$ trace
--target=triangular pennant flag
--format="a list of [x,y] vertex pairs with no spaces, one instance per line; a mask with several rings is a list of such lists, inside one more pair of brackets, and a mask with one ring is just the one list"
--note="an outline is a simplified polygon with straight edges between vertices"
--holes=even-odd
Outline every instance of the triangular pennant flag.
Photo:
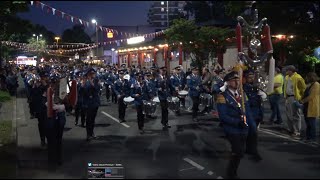
[[57,9],[52,8],[53,15],[55,15],[55,10]]
[[89,26],[89,22],[86,22],[87,26],[88,28]]
[[117,30],[115,31],[116,35],[118,35],[118,31]]
[[99,27],[102,32],[102,26],[99,26]]
[[73,23],[73,18],[75,17],[71,16],[71,20]]
[[62,18],[64,18],[64,14],[66,13],[62,12],[61,13]]
[[30,4],[33,5],[33,1],[30,1]]
[[121,37],[123,35],[122,31],[121,33],[120,31]]
[[39,3],[41,4],[42,11],[44,7],[44,4],[43,3]]
[[50,11],[50,8],[48,6],[47,8],[47,13],[51,12]]
[[82,20],[80,19],[79,20],[79,21],[82,25]]

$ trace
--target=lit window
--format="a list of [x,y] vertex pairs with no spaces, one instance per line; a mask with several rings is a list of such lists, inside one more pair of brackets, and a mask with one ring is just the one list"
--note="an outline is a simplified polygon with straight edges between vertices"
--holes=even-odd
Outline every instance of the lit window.
[[164,8],[161,8],[161,12],[164,12]]
[[161,1],[161,5],[164,5],[164,1]]

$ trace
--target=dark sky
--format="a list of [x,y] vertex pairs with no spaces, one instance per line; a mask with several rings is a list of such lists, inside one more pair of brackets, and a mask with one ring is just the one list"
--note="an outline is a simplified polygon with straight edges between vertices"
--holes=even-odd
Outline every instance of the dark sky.
[[[151,1],[42,1],[43,3],[56,9],[83,20],[91,22],[91,19],[95,18],[100,25],[104,25],[105,27],[114,25],[130,25],[134,26],[137,25],[143,25],[147,24],[147,14],[150,7],[153,2]],[[48,14],[46,11],[42,11],[41,6],[37,7],[34,3],[33,6],[29,5],[30,11],[26,13],[20,13],[19,16],[24,19],[30,20],[32,23],[37,24],[44,25],[48,30],[53,32],[57,35],[62,35],[62,33],[65,29],[70,28],[75,24],[69,20],[63,19],[59,16],[53,15],[51,11]],[[88,32],[94,32],[94,26],[89,26],[91,27],[86,28]]]

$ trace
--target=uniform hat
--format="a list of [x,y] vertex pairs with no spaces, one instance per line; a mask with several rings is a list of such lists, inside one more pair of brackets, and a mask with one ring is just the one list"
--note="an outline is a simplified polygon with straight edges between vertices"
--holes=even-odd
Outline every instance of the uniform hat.
[[86,72],[85,74],[87,75],[91,73],[95,73],[96,72],[93,68],[89,68]]
[[159,69],[163,70],[166,70],[167,68],[164,66]]
[[238,72],[234,71],[232,71],[227,74],[226,75],[224,78],[225,83],[227,81],[229,81],[233,79],[239,79],[239,77]]
[[124,74],[124,71],[123,70],[119,70],[118,73],[119,74]]
[[182,68],[179,66],[178,66],[173,69],[179,70]]
[[249,70],[245,70],[243,73],[245,77],[246,77],[250,75],[254,75],[255,71],[252,69],[247,69]]
[[146,72],[145,74],[146,76],[150,76],[151,74],[151,72]]

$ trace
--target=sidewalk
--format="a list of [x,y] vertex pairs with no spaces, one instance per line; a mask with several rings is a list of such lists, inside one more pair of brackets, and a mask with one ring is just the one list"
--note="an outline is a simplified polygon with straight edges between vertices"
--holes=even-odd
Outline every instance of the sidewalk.
[[0,108],[0,179],[5,178],[16,178],[16,97],[11,96],[11,100],[4,102],[2,102],[2,106]]

